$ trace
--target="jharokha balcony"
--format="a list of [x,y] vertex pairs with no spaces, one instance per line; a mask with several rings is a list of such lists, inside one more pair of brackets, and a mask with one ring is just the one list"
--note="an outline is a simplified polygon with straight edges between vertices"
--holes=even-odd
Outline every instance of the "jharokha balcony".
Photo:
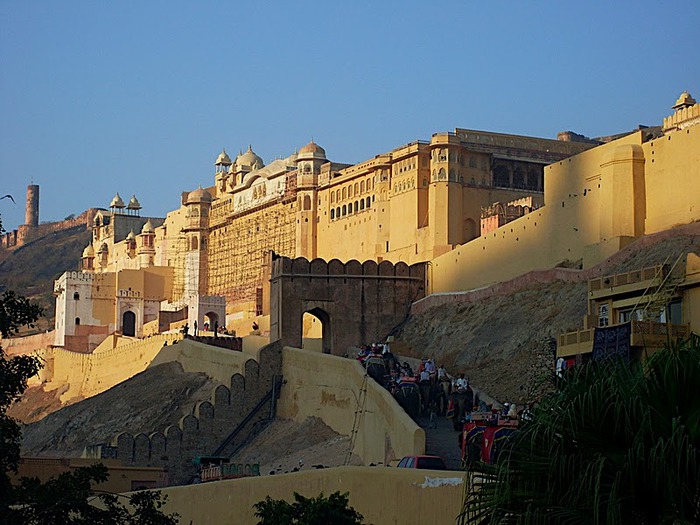
[[[630,347],[654,349],[662,348],[669,342],[689,335],[690,329],[688,325],[680,325],[662,322],[631,320],[631,326]],[[595,327],[562,334],[558,338],[557,357],[567,357],[592,353]]]

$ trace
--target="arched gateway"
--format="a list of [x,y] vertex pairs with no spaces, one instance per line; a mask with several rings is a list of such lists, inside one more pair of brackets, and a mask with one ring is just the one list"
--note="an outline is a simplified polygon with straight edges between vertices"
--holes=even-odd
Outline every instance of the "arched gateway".
[[323,352],[344,355],[348,347],[384,340],[394,327],[404,321],[413,302],[423,297],[425,290],[425,263],[410,265],[400,262],[396,264],[386,261],[377,264],[373,261],[360,262],[352,260],[344,264],[336,259],[327,262],[321,259],[308,260],[304,258],[291,259],[284,257],[275,257],[272,262],[270,285],[270,341],[281,340],[283,345],[302,347],[303,315],[308,313],[318,318],[323,324]]

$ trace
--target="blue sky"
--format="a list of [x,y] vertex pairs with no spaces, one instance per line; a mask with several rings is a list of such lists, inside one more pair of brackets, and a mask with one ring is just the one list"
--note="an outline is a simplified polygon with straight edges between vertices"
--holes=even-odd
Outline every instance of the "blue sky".
[[313,138],[326,149],[329,158],[339,162],[359,162],[407,142],[459,127],[547,137],[568,129],[594,137],[661,122],[682,89],[700,98],[700,3],[696,1],[471,1],[405,2],[183,1],[0,1],[0,194],[12,193],[18,204],[0,200],[0,212],[7,230],[23,223],[25,186],[33,181],[41,186],[40,221],[58,220],[93,206],[106,206],[117,190],[126,199],[135,193],[144,207],[144,215],[161,216],[178,206],[180,191],[213,184],[213,162],[223,146],[233,155],[250,144],[266,162],[289,154]]

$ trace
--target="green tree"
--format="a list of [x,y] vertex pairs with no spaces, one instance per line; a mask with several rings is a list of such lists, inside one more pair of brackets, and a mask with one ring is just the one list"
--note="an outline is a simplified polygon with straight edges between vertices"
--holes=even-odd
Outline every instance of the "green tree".
[[547,396],[533,413],[533,420],[524,424],[495,468],[480,467],[480,490],[470,495],[464,517],[471,523],[623,524],[700,523],[700,397],[697,393],[700,382],[700,338],[695,336],[653,355],[641,364],[630,365],[621,361],[591,362],[568,378],[558,391]]
[[324,525],[328,524],[341,525],[362,525],[363,516],[348,505],[348,493],[342,494],[338,491],[325,498],[322,492],[317,498],[306,498],[295,492],[294,496],[295,502],[291,504],[283,500],[274,500],[269,497],[253,505],[256,511],[255,515],[260,519],[257,525]]

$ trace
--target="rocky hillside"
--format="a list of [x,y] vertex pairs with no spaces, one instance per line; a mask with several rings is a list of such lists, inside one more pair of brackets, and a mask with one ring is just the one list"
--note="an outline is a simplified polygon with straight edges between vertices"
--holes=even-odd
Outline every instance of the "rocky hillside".
[[[399,348],[406,349],[414,356],[433,356],[454,372],[464,371],[476,385],[501,401],[525,402],[530,396],[529,390],[543,375],[545,370],[553,366],[553,351],[552,340],[561,333],[582,327],[587,307],[587,284],[553,281],[545,284],[538,284],[510,294],[495,294],[478,302],[437,306],[411,318],[402,329],[397,338]],[[592,271],[602,275],[619,273],[663,263],[668,258],[673,262],[679,255],[692,251],[700,254],[700,222],[639,239]]]
[[98,395],[57,411],[37,422],[23,427],[22,456],[37,456],[79,457],[84,447],[89,444],[109,443],[117,433],[127,430],[134,435],[139,432],[150,433],[157,430],[163,431],[168,425],[177,424],[180,418],[191,413],[197,402],[209,399],[216,384],[204,373],[185,373],[178,362],[170,362],[150,368],[128,380]]
[[0,292],[10,289],[29,298],[44,308],[44,316],[37,324],[35,329],[25,329],[19,335],[26,335],[54,328],[55,302],[53,295],[53,281],[64,272],[77,269],[83,249],[90,241],[91,233],[83,227],[55,232],[12,251],[3,250],[0,265]]

